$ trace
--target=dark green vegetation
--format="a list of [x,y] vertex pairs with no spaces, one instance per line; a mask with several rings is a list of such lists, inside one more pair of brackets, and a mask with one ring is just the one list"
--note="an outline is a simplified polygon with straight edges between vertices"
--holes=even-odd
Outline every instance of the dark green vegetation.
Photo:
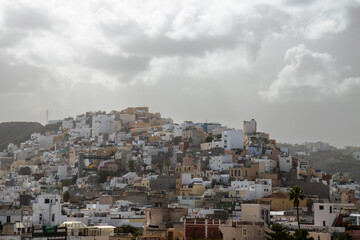
[[103,183],[107,181],[107,177],[110,176],[120,176],[122,175],[116,172],[103,170],[101,169],[97,171],[98,182],[101,183]]
[[70,192],[69,191],[65,191],[63,194],[63,200],[64,202],[68,202],[71,196],[70,197]]
[[53,124],[44,126],[39,123],[35,122],[3,122],[5,123],[0,123],[0,151],[2,151],[6,149],[9,143],[14,143],[18,145],[21,143],[26,141],[30,139],[31,134],[38,132],[39,133],[44,133],[48,131],[57,131],[61,125],[57,124]]
[[31,174],[31,170],[30,167],[27,166],[25,167],[20,168],[19,173],[19,175],[30,175]]
[[268,240],[314,240],[314,238],[310,237],[308,231],[304,229],[296,229],[293,234],[290,234],[289,230],[285,227],[282,226],[278,224],[276,224],[271,227],[271,232],[265,232],[267,236],[264,237]]
[[352,236],[347,232],[346,232],[339,234],[339,236],[337,236],[336,240],[352,240]]

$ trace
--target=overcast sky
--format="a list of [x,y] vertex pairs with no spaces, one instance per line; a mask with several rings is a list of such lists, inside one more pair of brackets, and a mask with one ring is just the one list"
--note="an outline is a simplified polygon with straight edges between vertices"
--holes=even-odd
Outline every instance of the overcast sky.
[[141,0],[57,1],[47,0],[27,1],[1,0],[0,8],[0,121],[34,121],[45,122],[45,111],[49,110],[50,119],[59,119],[93,110],[120,110],[130,106],[150,106],[150,111],[157,112],[178,122],[186,120],[220,122],[230,127],[242,128],[242,121],[255,118],[261,131],[269,132],[270,136],[282,142],[323,141],[339,146],[360,144],[360,1],[334,0],[231,1]]

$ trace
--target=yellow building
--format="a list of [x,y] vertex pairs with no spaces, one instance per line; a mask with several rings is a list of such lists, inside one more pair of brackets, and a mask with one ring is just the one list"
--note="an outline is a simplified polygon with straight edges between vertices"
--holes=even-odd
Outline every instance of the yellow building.
[[[294,201],[290,201],[289,195],[281,192],[277,192],[272,194],[267,197],[261,198],[256,200],[260,203],[266,204],[270,204],[270,209],[273,211],[284,211],[292,209],[294,207],[293,202]],[[302,199],[304,200],[300,200],[299,208],[300,207],[305,207],[306,205],[306,199]]]
[[205,186],[203,185],[195,185],[191,188],[180,188],[180,193],[178,193],[182,196],[190,196],[188,195],[196,196],[200,196],[204,194],[205,190]]

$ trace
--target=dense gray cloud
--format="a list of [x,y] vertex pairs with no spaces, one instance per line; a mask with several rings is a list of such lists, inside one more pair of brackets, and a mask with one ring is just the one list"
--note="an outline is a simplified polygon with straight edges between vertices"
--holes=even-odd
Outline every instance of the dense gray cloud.
[[[139,105],[147,105],[154,111],[158,111],[177,120],[220,121],[232,127],[240,127],[243,120],[256,117],[262,130],[270,132],[280,141],[324,140],[339,145],[360,144],[359,139],[345,134],[350,129],[360,132],[360,113],[353,110],[359,108],[360,70],[357,66],[360,59],[360,50],[357,46],[360,35],[360,2],[356,0],[332,1],[298,1],[288,0],[266,1],[240,1],[236,0],[218,1],[187,0],[181,1],[164,0],[148,1],[141,0],[71,1],[50,0],[32,1],[16,1],[6,0],[0,2],[0,111],[8,113],[1,116],[0,121],[21,120],[44,121],[45,109],[50,110],[50,118],[61,118],[91,110],[110,110]],[[329,135],[329,126],[336,126],[339,122],[346,122],[341,129],[334,129],[334,135]],[[287,111],[297,118],[290,123],[284,115]],[[309,116],[316,118],[319,122],[308,122]]]
[[341,73],[336,65],[335,61],[332,56],[326,53],[319,53],[310,51],[303,45],[299,45],[288,50],[285,55],[285,61],[286,65],[278,75],[276,80],[272,83],[267,91],[259,92],[266,99],[270,101],[322,101],[347,96],[352,92],[360,92],[360,77],[356,78],[349,78],[341,80]]

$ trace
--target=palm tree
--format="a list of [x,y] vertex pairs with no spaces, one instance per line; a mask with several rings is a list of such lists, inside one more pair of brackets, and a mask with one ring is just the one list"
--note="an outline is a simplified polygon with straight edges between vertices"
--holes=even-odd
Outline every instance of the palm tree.
[[296,185],[290,190],[289,194],[290,200],[294,202],[293,203],[294,207],[296,207],[297,214],[298,228],[300,229],[299,209],[300,200],[302,200],[306,197],[303,194],[303,190],[297,185]]
[[145,175],[146,173],[146,169],[148,165],[146,163],[142,163],[142,165]]
[[132,159],[131,158],[128,162],[128,167],[130,171],[130,172],[134,172],[135,170],[135,161]]
[[337,240],[352,240],[352,236],[347,232],[342,232],[344,233],[339,234],[336,239]]
[[314,238],[312,237],[308,237],[309,233],[307,230],[303,229],[297,229],[293,235],[293,239],[296,240],[314,240]]
[[270,228],[271,232],[266,232],[265,230],[265,234],[268,236],[265,236],[265,239],[270,240],[291,240],[292,238],[287,229],[288,228],[281,226],[283,225],[277,224],[275,224]]
[[165,165],[167,169],[168,171],[171,164],[170,160],[166,160],[165,163]]
[[163,162],[159,162],[157,165],[158,168],[161,174],[163,172],[163,168],[164,166]]
[[64,202],[68,202],[71,196],[70,195],[69,191],[65,191],[63,194],[63,200]]

